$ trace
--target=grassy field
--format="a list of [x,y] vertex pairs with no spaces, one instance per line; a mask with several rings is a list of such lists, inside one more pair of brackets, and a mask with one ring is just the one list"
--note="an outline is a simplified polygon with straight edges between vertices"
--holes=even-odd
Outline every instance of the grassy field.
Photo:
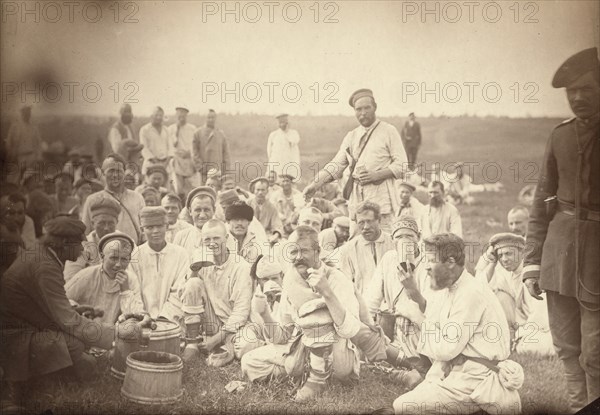
[[[366,413],[391,403],[402,391],[382,374],[363,367],[360,382],[354,386],[334,384],[317,403],[298,405],[292,401],[293,385],[286,383],[268,386],[250,385],[244,391],[228,394],[223,387],[231,380],[242,380],[238,363],[222,369],[208,368],[202,363],[184,369],[184,397],[178,404],[161,407],[147,407],[126,402],[120,395],[121,383],[110,377],[107,362],[101,359],[102,377],[95,382],[83,385],[48,378],[39,380],[32,389],[26,406],[36,412],[50,409],[56,413],[160,413],[173,414],[196,413]],[[447,163],[461,161],[474,163],[473,176],[476,183],[500,181],[504,187],[503,193],[485,193],[478,195],[474,205],[460,206],[465,240],[484,245],[492,234],[506,229],[506,212],[516,204],[518,191],[525,185],[534,182],[537,177],[546,139],[558,119],[448,118],[421,118],[424,142],[419,158],[430,168],[432,162]],[[542,359],[531,356],[513,356],[524,366],[526,377],[521,393],[524,413],[565,413],[566,396],[561,364],[554,358]],[[322,166],[336,151],[345,133],[357,124],[352,117],[292,117],[291,122],[300,133],[303,170],[302,184],[311,179],[317,163]],[[275,120],[269,116],[249,115],[221,115],[217,122],[231,139],[233,158],[242,165],[266,162],[266,142],[269,131],[276,128]],[[67,118],[41,121],[42,135],[50,142],[60,139],[69,147],[76,145],[92,146],[96,139],[103,139],[112,121],[108,119]],[[468,257],[468,268],[472,270],[481,250]],[[385,120],[401,128],[403,119],[393,118]],[[194,116],[189,121],[198,125],[202,122]],[[2,123],[2,134],[5,130],[6,123]],[[142,124],[141,120],[136,120],[137,126]]]

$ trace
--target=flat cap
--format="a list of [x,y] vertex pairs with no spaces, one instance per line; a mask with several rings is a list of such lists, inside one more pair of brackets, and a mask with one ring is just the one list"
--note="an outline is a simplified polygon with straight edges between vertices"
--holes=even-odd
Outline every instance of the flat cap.
[[349,101],[349,105],[354,108],[354,105],[357,100],[364,97],[370,97],[374,99],[373,93],[372,90],[363,88],[356,91],[350,96]]
[[254,193],[254,190],[256,183],[263,182],[267,184],[268,187],[270,183],[268,178],[263,176],[262,177],[258,177],[254,179],[250,182],[249,187],[250,192]]
[[342,227],[349,228],[350,226],[350,221],[349,217],[343,216],[339,216],[333,219],[333,224]]
[[166,194],[165,194],[161,200],[161,204],[163,203],[167,203],[170,201],[176,201],[179,205],[181,207],[182,202],[180,197],[175,193],[174,192],[170,192]]
[[254,214],[254,209],[243,201],[239,200],[235,202],[226,208],[225,214],[226,222],[234,219],[245,219],[250,222],[253,218]]
[[184,111],[184,112],[188,113],[190,112],[188,108],[186,107],[188,106],[178,106],[174,109],[177,111]]
[[297,180],[296,176],[286,172],[279,175],[279,177],[280,179],[287,178],[293,182]]
[[413,192],[416,191],[416,187],[413,185],[407,182],[402,182],[398,185],[400,186],[404,186],[408,188]]
[[221,203],[229,203],[233,202],[238,201],[240,200],[239,196],[236,190],[235,189],[232,189],[221,192],[219,196],[219,199]]
[[132,108],[130,104],[126,103],[120,107],[120,113],[127,113],[132,112]]
[[133,249],[136,245],[133,239],[128,235],[124,233],[119,231],[115,231],[115,232],[104,235],[100,240],[98,244],[99,252],[102,252],[106,244],[113,240],[121,240],[129,244]]
[[166,169],[163,165],[159,164],[155,164],[147,167],[146,173],[147,177],[154,173],[158,173],[162,174],[165,179],[165,181],[168,181],[168,174]]
[[282,287],[276,282],[272,280],[269,280],[264,283],[263,290],[263,294],[268,294],[272,293],[274,294],[281,293],[282,289]]
[[298,220],[299,222],[304,219],[308,219],[320,221],[322,224],[323,218],[323,216],[321,211],[317,208],[310,206],[312,207],[306,207],[301,209],[299,212]]
[[143,195],[152,194],[159,198],[160,198],[160,191],[155,188],[151,186],[147,185],[143,187],[140,192]]
[[218,169],[214,168],[210,168],[207,173],[207,178],[220,178],[221,174],[221,173]]
[[142,227],[147,226],[162,225],[167,223],[167,211],[161,206],[146,206],[141,209],[139,215],[140,219],[140,223]]
[[520,249],[524,249],[525,245],[525,240],[522,236],[512,233],[507,232],[503,233],[499,233],[492,236],[489,241],[489,244],[493,246],[495,251],[496,250],[506,247],[514,247]]
[[61,216],[54,218],[45,223],[44,227],[48,235],[60,237],[77,238],[82,241],[85,240],[85,232],[86,228],[85,224],[81,221],[68,216]]
[[77,155],[81,155],[82,153],[81,149],[78,147],[73,147],[68,153],[69,156]]
[[418,235],[420,235],[418,225],[416,221],[413,217],[406,215],[407,216],[402,216],[398,219],[392,224],[392,231],[391,235],[393,236],[396,232],[402,229],[409,229],[413,231]]
[[74,189],[78,189],[82,186],[86,184],[89,184],[91,188],[92,184],[92,181],[88,179],[84,178],[79,178],[74,184]]
[[290,115],[286,113],[281,113],[279,114],[275,117],[277,119],[285,117],[287,117]]
[[104,214],[109,215],[117,219],[121,211],[121,207],[117,201],[114,198],[102,196],[101,198],[95,199],[90,206],[90,215],[92,219],[100,214]]
[[256,276],[259,278],[264,278],[283,273],[282,267],[278,260],[272,257],[268,256],[262,256],[259,260],[256,267]]
[[559,67],[554,76],[552,82],[552,86],[555,88],[567,87],[571,83],[584,74],[591,71],[595,73],[596,79],[598,79],[600,74],[600,62],[598,58],[598,51],[596,47],[593,47],[579,52],[570,57]]
[[192,202],[194,198],[202,196],[206,196],[211,198],[214,204],[216,202],[217,196],[213,188],[206,186],[199,186],[189,192],[186,201],[186,206],[189,210]]

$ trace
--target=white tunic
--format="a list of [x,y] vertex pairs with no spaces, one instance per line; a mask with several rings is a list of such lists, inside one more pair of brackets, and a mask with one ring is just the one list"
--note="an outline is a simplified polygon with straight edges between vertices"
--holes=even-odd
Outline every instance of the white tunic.
[[267,146],[267,154],[270,167],[280,175],[286,173],[296,175],[300,172],[300,155],[299,146],[300,136],[296,130],[287,128],[287,130],[277,129],[269,134]]
[[182,304],[179,298],[178,291],[183,285],[189,271],[190,257],[186,250],[179,246],[169,243],[159,252],[153,250],[146,242],[135,249],[128,270],[134,272],[138,279],[142,298],[145,308],[152,318],[164,317],[172,321],[178,320],[182,314],[181,308]]

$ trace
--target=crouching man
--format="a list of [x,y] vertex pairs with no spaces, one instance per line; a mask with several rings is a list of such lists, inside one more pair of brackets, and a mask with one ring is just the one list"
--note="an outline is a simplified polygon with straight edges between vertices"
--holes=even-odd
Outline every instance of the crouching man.
[[[83,248],[81,242],[85,240],[85,226],[83,222],[64,216],[49,220],[45,225],[46,232],[41,251],[29,254],[23,252],[13,263],[3,276],[0,283],[0,315],[1,323],[0,334],[2,342],[0,349],[0,364],[4,372],[4,378],[12,383],[13,391],[12,399],[18,402],[27,396],[18,396],[24,392],[25,381],[72,366],[74,375],[80,380],[87,380],[95,376],[96,360],[85,352],[86,348],[94,346],[104,349],[111,349],[115,336],[115,326],[92,321],[78,312],[89,311],[91,307],[72,307],[65,293],[63,273],[65,261],[77,259]],[[123,334],[119,327],[118,337]],[[136,331],[141,335],[141,329]]]
[[[185,282],[181,295],[186,329],[187,344],[183,356],[184,361],[189,362],[199,357],[200,348],[209,353],[207,364],[211,366],[223,366],[231,362],[234,358],[240,358],[248,351],[260,345],[253,327],[246,325],[249,317],[252,294],[252,283],[250,275],[250,264],[236,253],[228,250],[227,246],[230,235],[224,223],[216,219],[210,219],[202,226],[202,248],[214,264],[202,267]],[[200,336],[204,330],[206,336]]]
[[424,381],[413,390],[397,398],[393,404],[393,414],[473,413],[482,410],[490,414],[505,413],[520,413],[521,408],[518,390],[523,384],[523,370],[517,363],[506,360],[510,353],[510,337],[508,324],[501,306],[496,296],[485,284],[471,276],[464,267],[465,256],[463,239],[453,234],[446,233],[434,235],[424,240],[427,271],[431,279],[431,288],[441,293],[435,313],[428,310],[427,317],[422,320],[420,352],[432,360],[433,364]]
[[279,322],[274,320],[269,307],[263,307],[260,311],[266,327],[268,339],[272,343],[252,351],[242,358],[242,371],[252,381],[285,376],[297,377],[303,375],[305,362],[308,358],[310,367],[307,380],[294,398],[300,402],[310,400],[321,394],[332,376],[341,380],[358,377],[360,364],[357,346],[361,347],[370,359],[377,360],[386,359],[385,344],[380,331],[372,330],[359,321],[359,304],[351,281],[339,271],[324,264],[320,259],[320,251],[317,231],[312,227],[300,225],[290,238],[290,245],[286,251],[292,262],[283,279],[283,288],[278,312]]

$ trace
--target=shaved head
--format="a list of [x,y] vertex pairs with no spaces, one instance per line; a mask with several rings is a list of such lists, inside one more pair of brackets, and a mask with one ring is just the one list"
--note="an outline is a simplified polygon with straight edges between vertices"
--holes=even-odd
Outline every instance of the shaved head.
[[202,228],[202,232],[220,232],[223,236],[224,238],[227,233],[227,229],[225,223],[217,219],[210,219],[204,224]]

